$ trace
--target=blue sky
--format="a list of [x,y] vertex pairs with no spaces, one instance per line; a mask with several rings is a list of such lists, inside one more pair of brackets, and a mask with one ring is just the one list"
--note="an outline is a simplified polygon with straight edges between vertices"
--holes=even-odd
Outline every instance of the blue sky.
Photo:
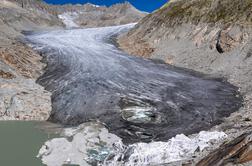
[[[151,12],[159,8],[169,0],[128,0],[128,2],[129,2],[133,5],[140,10],[144,11]],[[78,3],[83,4],[89,2],[98,5],[104,5],[109,6],[116,3],[124,2],[126,0],[43,0],[47,2],[47,3],[56,4],[61,4],[70,3],[74,4]]]

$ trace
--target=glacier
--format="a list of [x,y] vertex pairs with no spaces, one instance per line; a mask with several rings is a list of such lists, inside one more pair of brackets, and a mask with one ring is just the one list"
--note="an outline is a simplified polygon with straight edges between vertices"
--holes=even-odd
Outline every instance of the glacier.
[[[66,128],[62,138],[56,138],[45,143],[38,155],[45,164],[55,166],[59,164],[73,164],[86,165],[90,164],[111,165],[142,165],[168,163],[189,158],[197,149],[202,150],[209,146],[213,140],[217,141],[226,137],[224,132],[210,132],[204,131],[221,122],[222,118],[241,108],[242,98],[236,88],[222,79],[215,79],[199,73],[176,67],[152,60],[126,54],[116,46],[116,36],[127,31],[137,24],[127,24],[129,25],[96,28],[59,30],[33,33],[26,37],[28,43],[42,55],[47,65],[45,72],[37,81],[52,93],[52,110],[49,121],[73,127]],[[186,136],[194,133],[199,133],[191,137]],[[100,125],[90,123],[96,120]]]
[[196,72],[190,71],[148,59],[144,59],[140,57],[128,55],[116,47],[116,36],[127,31],[137,24],[127,24],[129,25],[95,28],[59,30],[34,33],[27,36],[27,40],[31,43],[33,47],[41,53],[47,65],[45,72],[37,81],[48,90],[52,92],[52,110],[49,121],[62,124],[75,126],[93,120],[98,120],[106,125],[109,131],[121,138],[124,144],[130,144],[138,142],[165,141],[177,135],[182,133],[186,135],[196,133],[208,129],[212,126],[221,122],[222,118],[239,109],[241,105],[242,98],[235,87],[221,79],[215,79]]

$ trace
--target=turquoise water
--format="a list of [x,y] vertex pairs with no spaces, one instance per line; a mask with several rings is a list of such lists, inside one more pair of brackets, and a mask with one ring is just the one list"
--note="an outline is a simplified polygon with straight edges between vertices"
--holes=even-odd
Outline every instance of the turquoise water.
[[40,159],[36,158],[39,150],[44,143],[51,138],[56,137],[56,134],[49,134],[42,130],[40,128],[41,123],[37,122],[30,122],[8,121],[2,121],[0,124],[0,165],[3,166],[43,166],[43,165]]

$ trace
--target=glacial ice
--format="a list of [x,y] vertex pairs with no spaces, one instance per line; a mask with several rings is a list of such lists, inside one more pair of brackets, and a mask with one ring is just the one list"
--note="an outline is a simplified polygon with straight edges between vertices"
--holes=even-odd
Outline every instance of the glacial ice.
[[[224,132],[212,131],[214,132],[202,131],[194,137],[188,137],[183,134],[176,135],[176,136],[170,139],[166,142],[137,143],[130,145],[125,149],[119,153],[117,152],[116,156],[111,160],[105,162],[105,165],[110,166],[140,166],[151,165],[151,164],[155,165],[174,162],[189,159],[197,150],[202,151],[206,148],[210,146],[210,142],[220,140],[228,136]],[[130,150],[131,154],[125,158],[125,153]],[[118,160],[119,158],[123,158],[123,160]]]
[[63,164],[78,164],[82,166],[90,165],[92,163],[109,166],[144,166],[150,164],[161,164],[179,161],[191,158],[191,157],[197,149],[201,151],[209,146],[211,142],[220,140],[226,137],[226,133],[215,131],[211,132],[207,131],[202,131],[198,134],[191,137],[188,137],[183,134],[179,134],[165,142],[137,143],[126,146],[122,142],[120,138],[113,134],[109,133],[107,129],[102,125],[98,123],[85,123],[75,128],[68,128],[64,130],[63,138],[55,138],[46,142],[40,150],[38,156],[42,159],[43,163],[49,166],[60,166]]

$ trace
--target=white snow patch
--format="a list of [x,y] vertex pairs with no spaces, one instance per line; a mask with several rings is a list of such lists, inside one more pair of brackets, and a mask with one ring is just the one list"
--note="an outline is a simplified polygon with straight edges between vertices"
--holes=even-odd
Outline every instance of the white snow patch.
[[101,7],[101,6],[94,4],[90,3],[86,3],[86,5],[87,5],[97,8]]
[[76,28],[80,26],[73,21],[78,17],[78,13],[74,12],[67,12],[59,15],[58,16],[63,22],[66,26],[68,28]]
[[97,5],[94,5],[94,7],[99,8],[101,6]]

